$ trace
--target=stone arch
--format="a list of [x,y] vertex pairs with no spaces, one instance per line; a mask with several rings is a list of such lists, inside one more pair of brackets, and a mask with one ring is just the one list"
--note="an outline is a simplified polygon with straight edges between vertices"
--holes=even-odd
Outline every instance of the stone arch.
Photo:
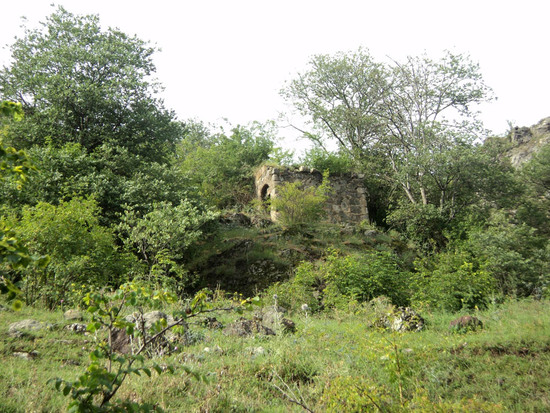
[[270,185],[266,184],[261,188],[260,197],[261,201],[264,202],[268,201],[270,199],[269,186]]

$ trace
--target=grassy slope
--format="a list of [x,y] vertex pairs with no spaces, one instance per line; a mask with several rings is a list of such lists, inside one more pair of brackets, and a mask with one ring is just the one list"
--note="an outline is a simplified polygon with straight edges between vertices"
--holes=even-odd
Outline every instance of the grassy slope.
[[[276,386],[288,393],[292,392],[314,411],[345,411],[376,410],[371,401],[390,411],[417,409],[421,411],[549,411],[550,404],[550,302],[523,301],[508,303],[477,314],[485,323],[484,331],[465,334],[450,334],[447,325],[454,315],[433,313],[424,314],[429,324],[425,332],[396,334],[366,328],[364,315],[333,314],[329,317],[294,315],[298,328],[297,334],[268,338],[243,338],[227,337],[220,332],[194,327],[202,340],[158,362],[176,365],[176,374],[147,377],[132,377],[119,392],[120,397],[158,403],[168,411],[302,411],[300,407],[288,401]],[[0,412],[61,411],[68,402],[46,382],[49,378],[59,376],[68,379],[76,377],[87,366],[87,351],[92,347],[92,337],[79,335],[60,329],[38,333],[29,338],[10,338],[7,334],[8,323],[27,318],[63,324],[61,312],[46,312],[25,308],[20,312],[0,311]],[[208,376],[208,383],[195,381],[179,367],[184,364]],[[13,356],[14,351],[38,351],[36,359],[26,360]],[[204,352],[205,347],[219,346],[222,352]],[[254,355],[253,350],[264,347],[265,354]],[[225,315],[226,322],[238,315]]]

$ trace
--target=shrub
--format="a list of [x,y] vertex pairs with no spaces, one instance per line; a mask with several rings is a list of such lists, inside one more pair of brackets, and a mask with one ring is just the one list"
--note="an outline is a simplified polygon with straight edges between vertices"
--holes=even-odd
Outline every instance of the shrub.
[[75,198],[69,201],[62,202],[57,206],[41,202],[33,207],[24,207],[20,222],[16,225],[16,230],[31,253],[35,255],[49,255],[51,262],[44,268],[30,268],[22,270],[24,292],[27,305],[41,298],[48,307],[54,307],[64,299],[71,283],[94,286],[117,285],[122,279],[123,274],[127,271],[132,262],[129,257],[117,251],[112,231],[98,224],[99,209],[93,199]]
[[338,293],[348,298],[355,299],[360,302],[367,302],[376,297],[383,295],[389,297],[394,305],[404,305],[408,304],[409,282],[409,273],[400,269],[398,258],[394,253],[386,251],[372,251],[359,255],[342,256],[338,251],[331,250],[326,260],[319,268],[328,286],[332,289],[334,298]]
[[178,280],[180,289],[188,286],[190,279],[183,266],[185,257],[191,246],[202,237],[206,227],[215,221],[219,214],[209,211],[202,211],[184,199],[179,205],[174,206],[169,203],[162,203],[154,204],[152,211],[142,216],[132,210],[127,210],[118,227],[119,232],[127,249],[135,254],[147,268],[146,280],[157,286],[164,286],[168,279]]
[[471,256],[464,252],[451,252],[439,253],[432,261],[425,260],[417,262],[417,272],[415,276],[415,290],[413,296],[414,301],[428,303],[437,308],[450,311],[457,311],[463,308],[473,309],[476,307],[485,308],[491,297],[497,294],[495,281],[490,273],[480,268],[475,263]]
[[312,313],[325,307],[334,308],[347,311],[359,303],[367,302],[378,296],[388,296],[395,305],[408,305],[410,290],[410,273],[401,269],[399,261],[395,254],[385,251],[372,251],[359,255],[350,255],[346,256],[335,250],[329,250],[326,259],[315,263],[303,262],[297,266],[294,278],[284,283],[275,285],[268,290],[268,294],[277,293],[280,305],[297,310],[303,304],[307,304]]
[[321,186],[315,187],[309,187],[303,188],[302,182],[285,183],[277,188],[277,196],[271,199],[271,206],[277,213],[277,219],[282,226],[288,229],[295,229],[312,224],[319,221],[325,214],[324,206],[329,192],[328,172],[324,172],[323,179]]

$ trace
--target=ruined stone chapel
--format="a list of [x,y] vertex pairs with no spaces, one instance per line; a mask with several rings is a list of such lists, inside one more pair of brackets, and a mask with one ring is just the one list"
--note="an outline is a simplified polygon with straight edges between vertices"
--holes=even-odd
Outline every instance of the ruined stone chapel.
[[[369,219],[367,207],[367,194],[364,184],[364,175],[351,173],[335,174],[329,176],[329,181],[331,192],[325,206],[327,213],[327,220],[333,223],[343,223],[358,224]],[[296,169],[264,165],[258,169],[255,175],[256,196],[261,202],[277,196],[277,187],[285,183],[290,183],[298,181],[302,183],[304,187],[319,186],[322,182],[323,177],[320,171],[303,167]],[[272,221],[277,221],[277,213],[272,209],[270,213]]]

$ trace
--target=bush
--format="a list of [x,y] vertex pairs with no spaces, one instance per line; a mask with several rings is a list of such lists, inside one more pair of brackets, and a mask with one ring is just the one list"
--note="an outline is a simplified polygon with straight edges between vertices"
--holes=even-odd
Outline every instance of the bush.
[[472,257],[464,252],[447,252],[438,254],[432,261],[425,260],[417,262],[417,272],[415,276],[413,300],[419,303],[428,303],[434,307],[449,311],[458,311],[464,308],[472,309],[476,307],[485,308],[491,297],[497,294],[496,284],[494,279],[489,272],[479,268],[473,261]]
[[118,229],[127,249],[135,254],[147,269],[145,279],[156,287],[172,287],[175,279],[180,289],[189,286],[191,280],[183,266],[186,254],[194,243],[202,237],[208,225],[213,223],[219,215],[211,211],[202,211],[186,200],[176,206],[166,203],[155,204],[152,211],[142,216],[132,210],[127,210]]
[[285,183],[277,188],[277,196],[271,199],[271,206],[277,213],[277,221],[284,227],[288,229],[297,229],[318,222],[325,214],[324,206],[326,202],[329,190],[328,175],[328,171],[323,174],[323,181],[321,185],[317,187],[309,187],[303,188],[302,182]]
[[20,221],[15,228],[32,255],[49,255],[51,261],[44,269],[36,268],[22,270],[24,293],[28,305],[41,298],[49,308],[54,307],[64,300],[71,284],[94,286],[118,285],[132,263],[130,257],[117,251],[112,231],[98,224],[99,209],[93,199],[75,198],[69,201],[62,202],[57,206],[42,202],[33,207],[25,207]]
[[302,304],[307,304],[312,313],[325,307],[341,309],[347,311],[356,304],[366,302],[378,296],[388,296],[395,305],[405,305],[409,303],[410,285],[410,273],[401,269],[398,258],[393,253],[385,251],[372,251],[359,255],[341,255],[337,250],[329,250],[326,259],[317,263],[303,262],[295,269],[295,276],[292,280],[273,286],[268,290],[268,294],[277,293],[280,305],[296,310],[300,308]]
[[550,277],[548,239],[540,236],[535,229],[523,224],[517,224],[500,212],[495,212],[485,227],[470,231],[469,238],[462,247],[477,259],[482,269],[493,276],[500,293],[506,295],[525,297],[533,294],[538,295],[549,285]]

